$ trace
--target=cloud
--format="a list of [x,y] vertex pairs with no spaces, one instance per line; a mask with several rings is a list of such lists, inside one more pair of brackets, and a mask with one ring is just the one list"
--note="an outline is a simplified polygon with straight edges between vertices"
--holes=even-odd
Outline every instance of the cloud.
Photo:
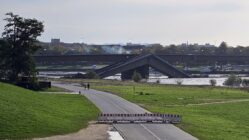
[[[204,43],[208,42],[212,43],[222,41],[227,41],[233,44],[241,43],[245,44],[249,44],[245,38],[249,36],[249,32],[245,32],[249,23],[248,18],[249,1],[245,0],[208,0],[204,1],[196,0],[186,0],[182,1],[170,0],[21,0],[1,0],[0,18],[4,19],[4,13],[11,11],[22,16],[31,18],[35,17],[39,20],[44,21],[45,27],[45,32],[40,39],[48,41],[51,38],[56,37],[60,38],[64,41],[68,41],[72,42],[82,40],[82,38],[87,42],[95,42],[99,43],[110,42],[126,42],[130,41],[137,42],[155,42],[167,44],[168,43],[179,43],[187,41]],[[4,22],[0,22],[0,31],[3,30]]]

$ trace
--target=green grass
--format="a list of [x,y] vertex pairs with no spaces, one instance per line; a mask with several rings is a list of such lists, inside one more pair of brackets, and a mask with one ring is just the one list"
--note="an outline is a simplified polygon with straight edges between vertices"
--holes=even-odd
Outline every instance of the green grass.
[[63,88],[53,86],[50,88],[42,89],[41,92],[69,92],[69,91]]
[[37,137],[43,137],[52,135],[69,133],[77,131],[82,128],[86,127],[88,125],[88,121],[96,119],[98,113],[98,109],[89,101],[85,97],[78,95],[54,94],[48,94],[44,93],[42,94],[11,85],[2,83],[0,83],[0,139],[23,139]]
[[[183,119],[181,123],[177,125],[177,126],[193,135],[202,140],[249,140],[249,102],[226,103],[222,104],[194,105],[188,105],[191,104],[197,104],[236,100],[245,99],[249,99],[249,95],[248,91],[238,89],[226,88],[217,88],[202,86],[204,87],[186,86],[160,85],[154,84],[137,84],[129,82],[113,82],[108,81],[106,82],[101,80],[99,81],[93,81],[94,88],[99,90],[108,91],[118,95],[147,109],[152,112],[167,113],[174,113],[182,115]],[[133,87],[135,84],[135,93]]]

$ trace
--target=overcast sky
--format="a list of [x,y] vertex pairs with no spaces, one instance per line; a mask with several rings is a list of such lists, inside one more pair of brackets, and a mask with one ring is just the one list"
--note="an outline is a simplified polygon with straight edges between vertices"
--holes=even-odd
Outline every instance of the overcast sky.
[[[35,18],[44,22],[45,27],[45,31],[39,39],[42,41],[50,41],[51,38],[59,38],[64,42],[106,43],[125,43],[129,42],[138,43],[160,43],[165,45],[170,44],[178,44],[186,42],[193,43],[201,43],[199,44],[209,43],[218,45],[221,41],[225,41],[230,45],[234,46],[239,45],[249,46],[249,0],[0,0],[0,18],[4,19],[6,13],[10,11],[21,16],[29,18]],[[0,31],[2,32],[6,23],[2,19],[0,22]]]

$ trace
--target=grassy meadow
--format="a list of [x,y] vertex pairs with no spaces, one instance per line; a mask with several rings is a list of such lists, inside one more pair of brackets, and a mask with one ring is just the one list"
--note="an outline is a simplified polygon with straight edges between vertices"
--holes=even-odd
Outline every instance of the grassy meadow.
[[249,93],[245,90],[228,88],[201,86],[178,86],[174,85],[142,84],[138,84],[131,82],[125,82],[105,80],[88,80],[95,89],[107,91],[120,96],[143,107],[152,112],[167,113],[174,113],[182,115],[183,117],[182,123],[177,126],[202,140],[248,140],[249,138]]
[[[0,82],[0,139],[25,139],[37,137],[44,137],[53,135],[69,133],[77,131],[82,128],[86,127],[88,125],[88,121],[95,120],[99,111],[94,105],[83,96],[78,95],[56,94],[49,94],[36,92]],[[52,91],[59,91],[62,89],[54,88],[53,87]]]
[[40,91],[41,93],[52,92],[59,92],[57,93],[64,92],[70,92],[70,91],[63,88],[52,86],[50,87],[52,88],[47,88],[43,89]]

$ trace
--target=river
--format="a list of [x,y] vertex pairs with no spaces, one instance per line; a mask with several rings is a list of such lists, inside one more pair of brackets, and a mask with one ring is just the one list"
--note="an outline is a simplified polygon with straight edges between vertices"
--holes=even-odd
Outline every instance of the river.
[[[146,82],[153,83],[159,82],[161,84],[177,84],[177,82],[181,82],[182,85],[210,85],[210,80],[212,79],[216,80],[217,84],[215,85],[219,86],[223,86],[224,81],[226,80],[228,76],[220,75],[211,75],[210,77],[206,78],[169,78],[166,76],[162,76],[155,74],[150,74],[149,78]],[[60,78],[66,75],[75,74],[79,72],[64,72],[60,71],[54,72],[54,71],[52,72],[40,72],[38,76],[43,77],[56,78]],[[108,77],[104,79],[113,79],[120,80],[120,74],[116,74],[118,75]],[[249,79],[249,77],[245,77],[241,76],[243,80],[244,79]]]
[[[177,82],[181,82],[181,85],[210,85],[210,80],[212,79],[216,80],[216,86],[224,86],[223,84],[227,78],[229,76],[217,75],[212,77],[204,78],[169,78],[166,76],[156,76],[150,75],[148,80],[146,81],[150,83],[155,83],[157,82],[161,84],[177,84]],[[117,76],[111,76],[104,79],[115,79],[120,80],[120,76],[119,75]],[[243,77],[243,76],[240,78],[245,79],[249,79],[249,77]]]

